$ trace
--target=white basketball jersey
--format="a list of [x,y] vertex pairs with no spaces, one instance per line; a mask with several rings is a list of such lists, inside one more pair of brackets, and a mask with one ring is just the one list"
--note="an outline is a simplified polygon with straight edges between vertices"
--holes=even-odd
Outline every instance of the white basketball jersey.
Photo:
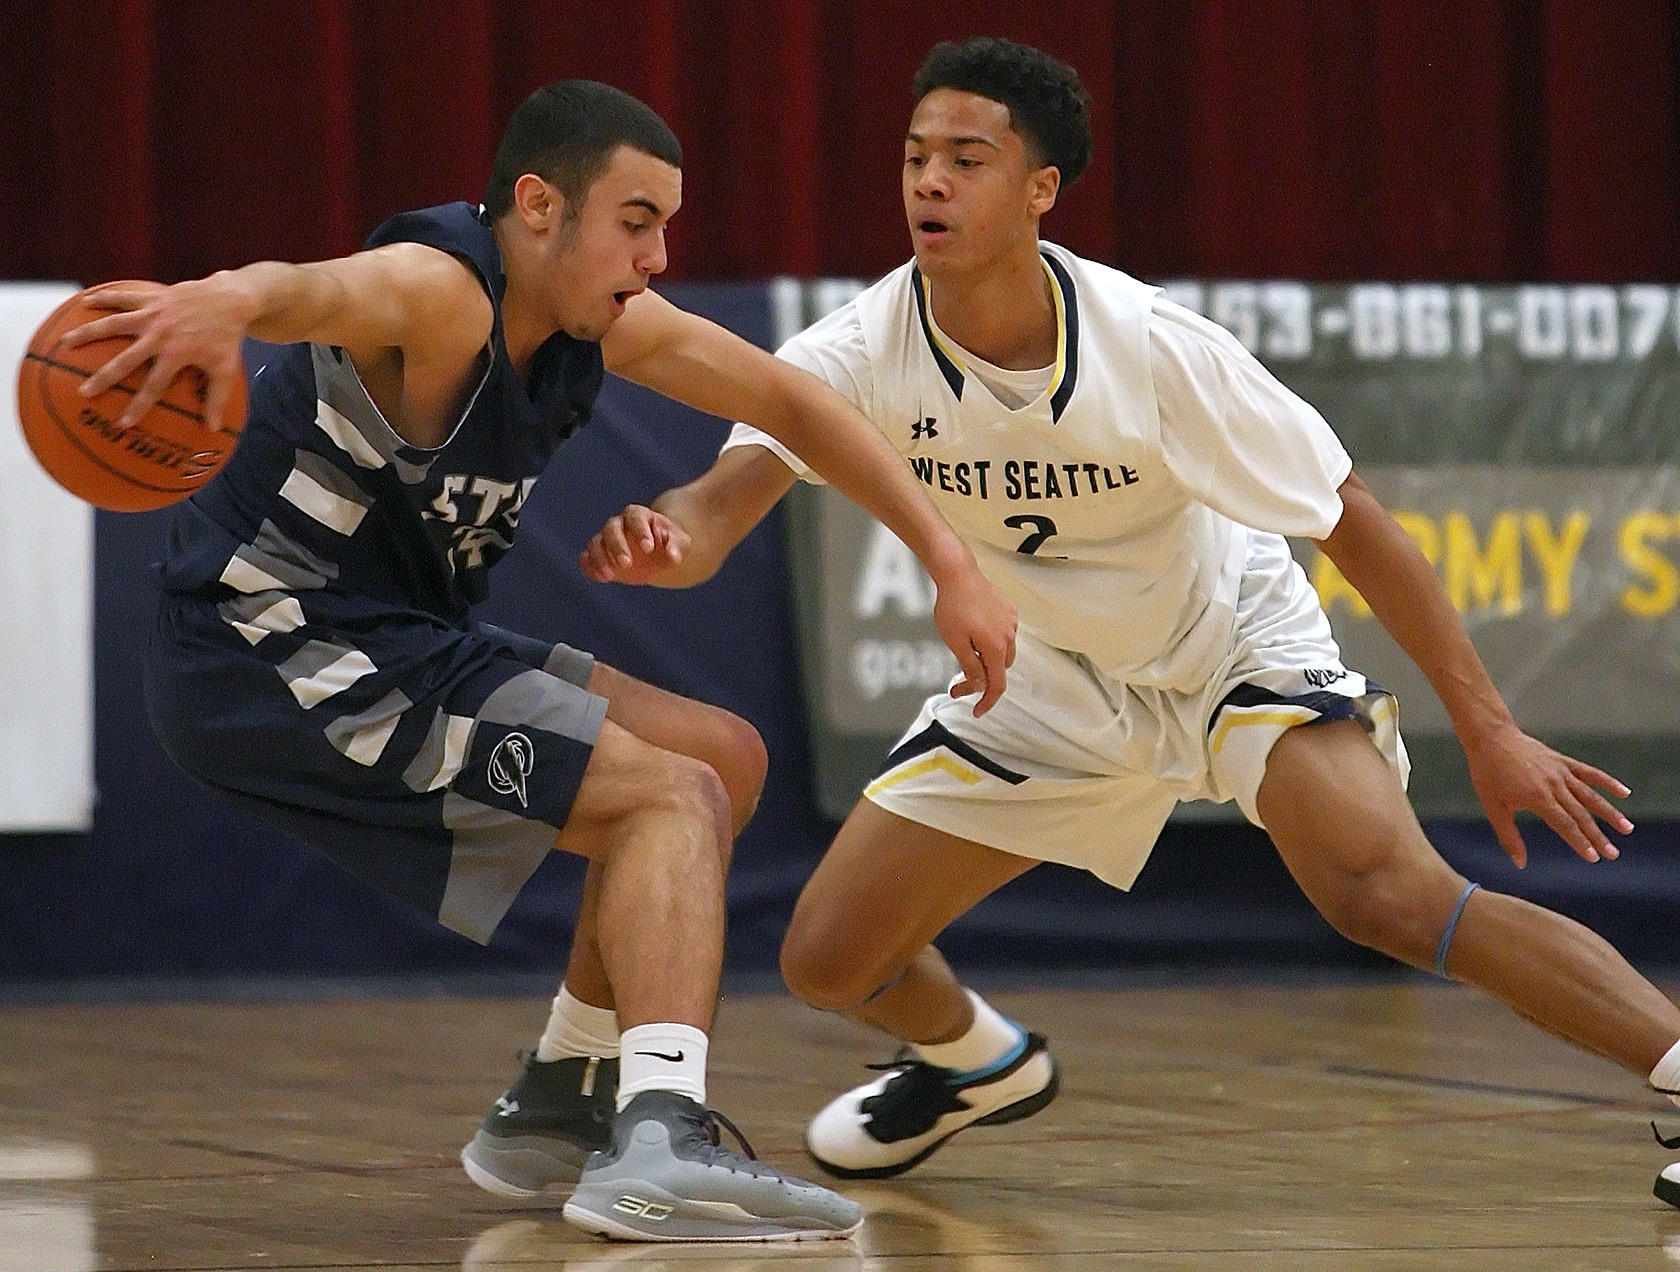
[[[1227,427],[1200,401],[1193,439],[1165,445],[1152,365],[1151,320],[1165,302],[1152,287],[1048,243],[1040,247],[1059,319],[1057,355],[1043,393],[1015,410],[1003,405],[973,369],[975,359],[939,331],[920,270],[908,263],[790,341],[777,354],[827,381],[868,415],[905,456],[938,508],[973,550],[983,571],[1018,607],[1021,625],[1052,646],[1085,655],[1101,670],[1128,683],[1189,691],[1207,682],[1230,651],[1248,530],[1227,514],[1236,512],[1259,530],[1326,535],[1341,513],[1337,487],[1351,467],[1323,420],[1263,371],[1227,334],[1200,319],[1182,335],[1230,362],[1250,381],[1259,376],[1287,400],[1289,439],[1306,460],[1298,469],[1272,462],[1262,481],[1253,474],[1217,489],[1234,467],[1245,467],[1240,443],[1222,455]],[[768,446],[808,480],[821,480],[765,433],[738,424],[726,445]],[[1279,470],[1307,490],[1276,500]],[[1297,408],[1306,414],[1298,439],[1292,430]]]

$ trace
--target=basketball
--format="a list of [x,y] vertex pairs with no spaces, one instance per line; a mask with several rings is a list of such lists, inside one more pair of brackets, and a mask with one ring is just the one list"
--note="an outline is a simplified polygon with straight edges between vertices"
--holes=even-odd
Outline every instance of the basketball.
[[209,481],[230,458],[245,418],[248,392],[242,376],[235,383],[226,412],[226,431],[208,428],[203,416],[206,378],[197,368],[184,368],[143,418],[123,429],[116,423],[149,372],[145,364],[94,398],[83,398],[78,391],[83,381],[130,343],[127,335],[102,339],[71,348],[62,347],[65,333],[113,311],[99,307],[96,292],[103,289],[162,290],[162,283],[127,280],[84,291],[66,301],[41,324],[28,345],[18,378],[18,412],[25,440],[45,470],[64,489],[99,508],[128,512],[156,509],[185,499]]

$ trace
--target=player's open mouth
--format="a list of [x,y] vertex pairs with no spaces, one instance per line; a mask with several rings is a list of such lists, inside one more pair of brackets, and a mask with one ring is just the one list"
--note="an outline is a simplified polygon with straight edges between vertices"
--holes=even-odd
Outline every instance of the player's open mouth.
[[919,224],[919,228],[924,235],[934,235],[948,232],[949,228],[945,223],[933,220],[925,220]]

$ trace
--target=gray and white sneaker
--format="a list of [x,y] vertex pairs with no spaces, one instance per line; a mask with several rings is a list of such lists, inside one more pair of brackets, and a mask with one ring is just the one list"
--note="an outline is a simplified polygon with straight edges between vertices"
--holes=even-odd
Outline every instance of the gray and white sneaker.
[[[719,1114],[678,1093],[656,1090],[639,1092],[614,1119],[611,1146],[591,1157],[562,1216],[578,1227],[606,1237],[637,1241],[779,1241],[844,1238],[859,1230],[863,1216],[861,1207],[828,1189],[789,1176],[758,1160],[738,1130]],[[721,1146],[720,1125],[728,1127],[741,1141],[744,1155]]]
[[492,1107],[475,1136],[461,1151],[462,1165],[471,1180],[485,1190],[506,1198],[530,1198],[552,1185],[575,1183],[590,1154],[609,1145],[616,1100],[618,1060],[586,1057],[544,1062],[528,1055],[522,1072]]
[[924,1062],[908,1046],[891,1062],[867,1067],[888,1070],[887,1076],[842,1094],[818,1113],[808,1126],[805,1145],[813,1160],[828,1174],[847,1179],[886,1178],[905,1172],[930,1156],[950,1137],[966,1127],[1006,1124],[1038,1113],[1054,1099],[1059,1089],[1059,1068],[1042,1035],[1025,1031],[1018,1045],[994,1064],[970,1072],[958,1072]]

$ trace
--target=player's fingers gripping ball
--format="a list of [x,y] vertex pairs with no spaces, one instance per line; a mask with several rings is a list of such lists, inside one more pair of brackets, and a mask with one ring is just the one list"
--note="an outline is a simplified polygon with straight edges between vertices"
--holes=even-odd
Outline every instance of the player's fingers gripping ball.
[[[212,478],[231,457],[246,415],[247,393],[243,375],[235,377],[219,430],[205,422],[206,377],[197,367],[183,367],[145,415],[125,428],[117,423],[148,374],[151,363],[143,363],[110,388],[88,399],[78,392],[82,382],[131,344],[134,337],[116,334],[67,348],[64,337],[78,326],[110,315],[110,309],[98,307],[98,295],[85,291],[66,301],[41,324],[30,341],[18,378],[18,413],[25,439],[42,466],[59,485],[92,505],[115,511],[143,511],[162,507],[190,496]],[[131,292],[162,290],[162,283],[136,281],[106,286]]]

